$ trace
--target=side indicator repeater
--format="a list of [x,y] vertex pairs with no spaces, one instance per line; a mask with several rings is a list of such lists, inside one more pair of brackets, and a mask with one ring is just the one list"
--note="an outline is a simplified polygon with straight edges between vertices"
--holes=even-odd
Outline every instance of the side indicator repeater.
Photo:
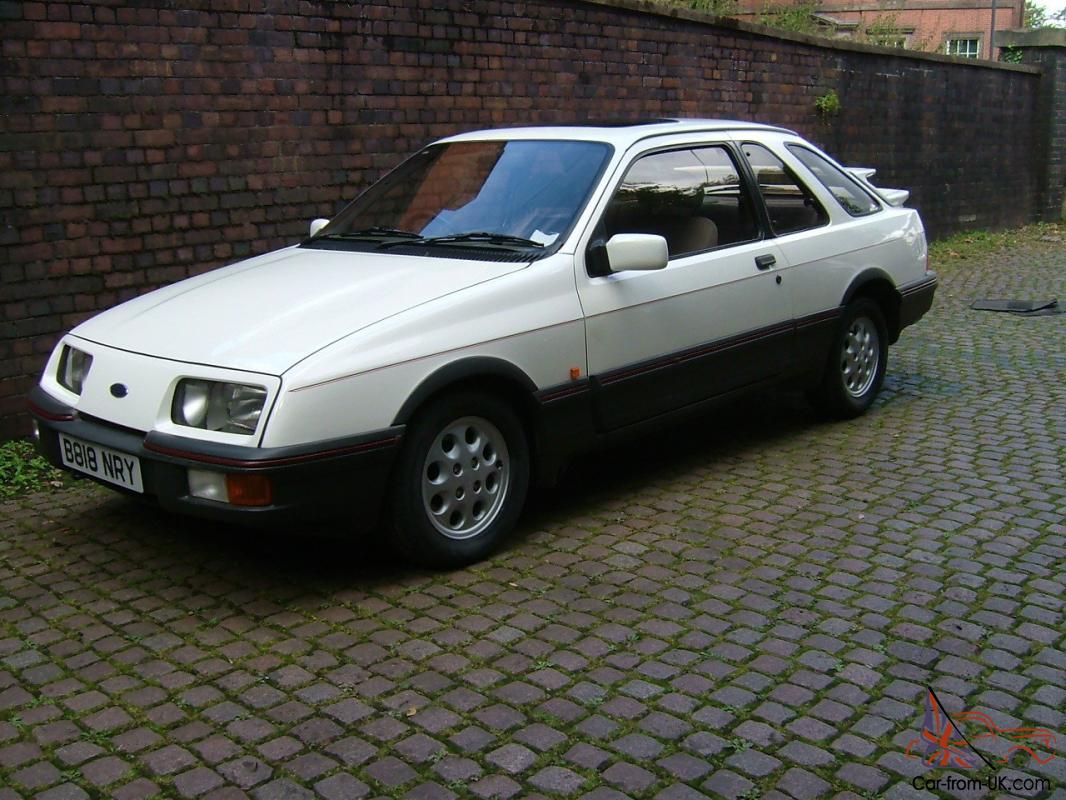
[[578,380],[581,376],[581,369],[578,367],[571,367],[569,370],[569,376],[571,380]]

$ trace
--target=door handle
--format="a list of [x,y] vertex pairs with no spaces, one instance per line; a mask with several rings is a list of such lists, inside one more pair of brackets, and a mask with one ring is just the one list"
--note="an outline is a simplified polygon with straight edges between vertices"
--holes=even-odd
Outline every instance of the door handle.
[[776,259],[774,255],[770,254],[766,254],[755,257],[755,266],[760,270],[768,270],[776,264]]

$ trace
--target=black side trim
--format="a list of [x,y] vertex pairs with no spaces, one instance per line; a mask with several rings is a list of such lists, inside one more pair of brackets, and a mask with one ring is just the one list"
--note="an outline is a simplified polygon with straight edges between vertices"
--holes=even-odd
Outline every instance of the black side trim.
[[542,404],[548,404],[567,397],[590,391],[590,381],[586,378],[576,380],[544,388],[535,392],[534,396],[537,401]]
[[800,379],[800,384],[805,387],[817,385],[824,371],[827,356],[837,331],[844,307],[836,307],[802,317],[796,319],[796,328],[794,358],[791,372]]
[[821,325],[827,322],[834,321],[839,318],[843,310],[841,307],[837,307],[796,319],[796,326],[798,330]]
[[288,466],[326,459],[391,448],[398,444],[404,432],[403,425],[359,435],[292,446],[267,448],[246,447],[200,441],[152,431],[145,437],[144,448],[153,453],[183,461],[193,461],[241,469],[262,469]]
[[592,377],[597,427],[598,431],[610,431],[739,389],[745,386],[782,375],[790,362],[794,344],[794,323],[789,320],[698,345],[660,357],[627,365]]
[[596,440],[596,446],[602,446],[660,430],[700,416],[715,408],[726,405],[764,389],[782,384],[781,377],[773,377],[733,389],[711,397],[654,415],[645,417],[625,425],[600,433]]
[[654,370],[668,366],[679,365],[694,359],[783,334],[790,333],[794,324],[790,321],[757,329],[738,335],[700,345],[665,356],[630,365],[597,375],[599,385],[604,386]]
[[532,395],[536,390],[536,385],[530,377],[514,364],[497,358],[481,356],[459,360],[443,366],[420,383],[404,403],[393,421],[393,425],[403,425],[407,423],[416,410],[427,398],[449,385],[470,378],[491,376],[503,378],[516,383]]
[[559,475],[571,457],[594,446],[596,435],[592,382],[586,378],[541,389],[533,395],[537,405],[537,413],[532,430],[537,481],[543,485],[555,485]]

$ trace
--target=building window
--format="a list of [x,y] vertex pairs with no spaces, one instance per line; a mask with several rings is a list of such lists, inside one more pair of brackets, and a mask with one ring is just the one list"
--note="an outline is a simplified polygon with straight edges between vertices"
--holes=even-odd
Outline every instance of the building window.
[[980,58],[980,37],[960,37],[958,38],[951,38],[946,41],[946,54],[954,56],[968,58]]

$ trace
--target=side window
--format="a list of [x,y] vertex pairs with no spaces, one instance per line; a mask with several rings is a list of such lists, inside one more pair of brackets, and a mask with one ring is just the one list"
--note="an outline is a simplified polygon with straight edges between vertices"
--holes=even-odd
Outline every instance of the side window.
[[857,182],[823,157],[808,148],[788,144],[789,151],[798,158],[818,179],[830,192],[849,215],[856,216],[864,216],[877,212],[882,207]]
[[603,223],[606,239],[618,233],[649,233],[663,236],[667,241],[670,256],[675,257],[756,239],[758,234],[752,203],[740,178],[740,171],[725,147],[710,146],[657,153],[642,157],[632,164],[605,211]]
[[762,145],[745,143],[742,149],[752,168],[768,212],[773,232],[780,235],[811,229],[828,224],[829,220],[828,214],[810,191],[779,158]]

